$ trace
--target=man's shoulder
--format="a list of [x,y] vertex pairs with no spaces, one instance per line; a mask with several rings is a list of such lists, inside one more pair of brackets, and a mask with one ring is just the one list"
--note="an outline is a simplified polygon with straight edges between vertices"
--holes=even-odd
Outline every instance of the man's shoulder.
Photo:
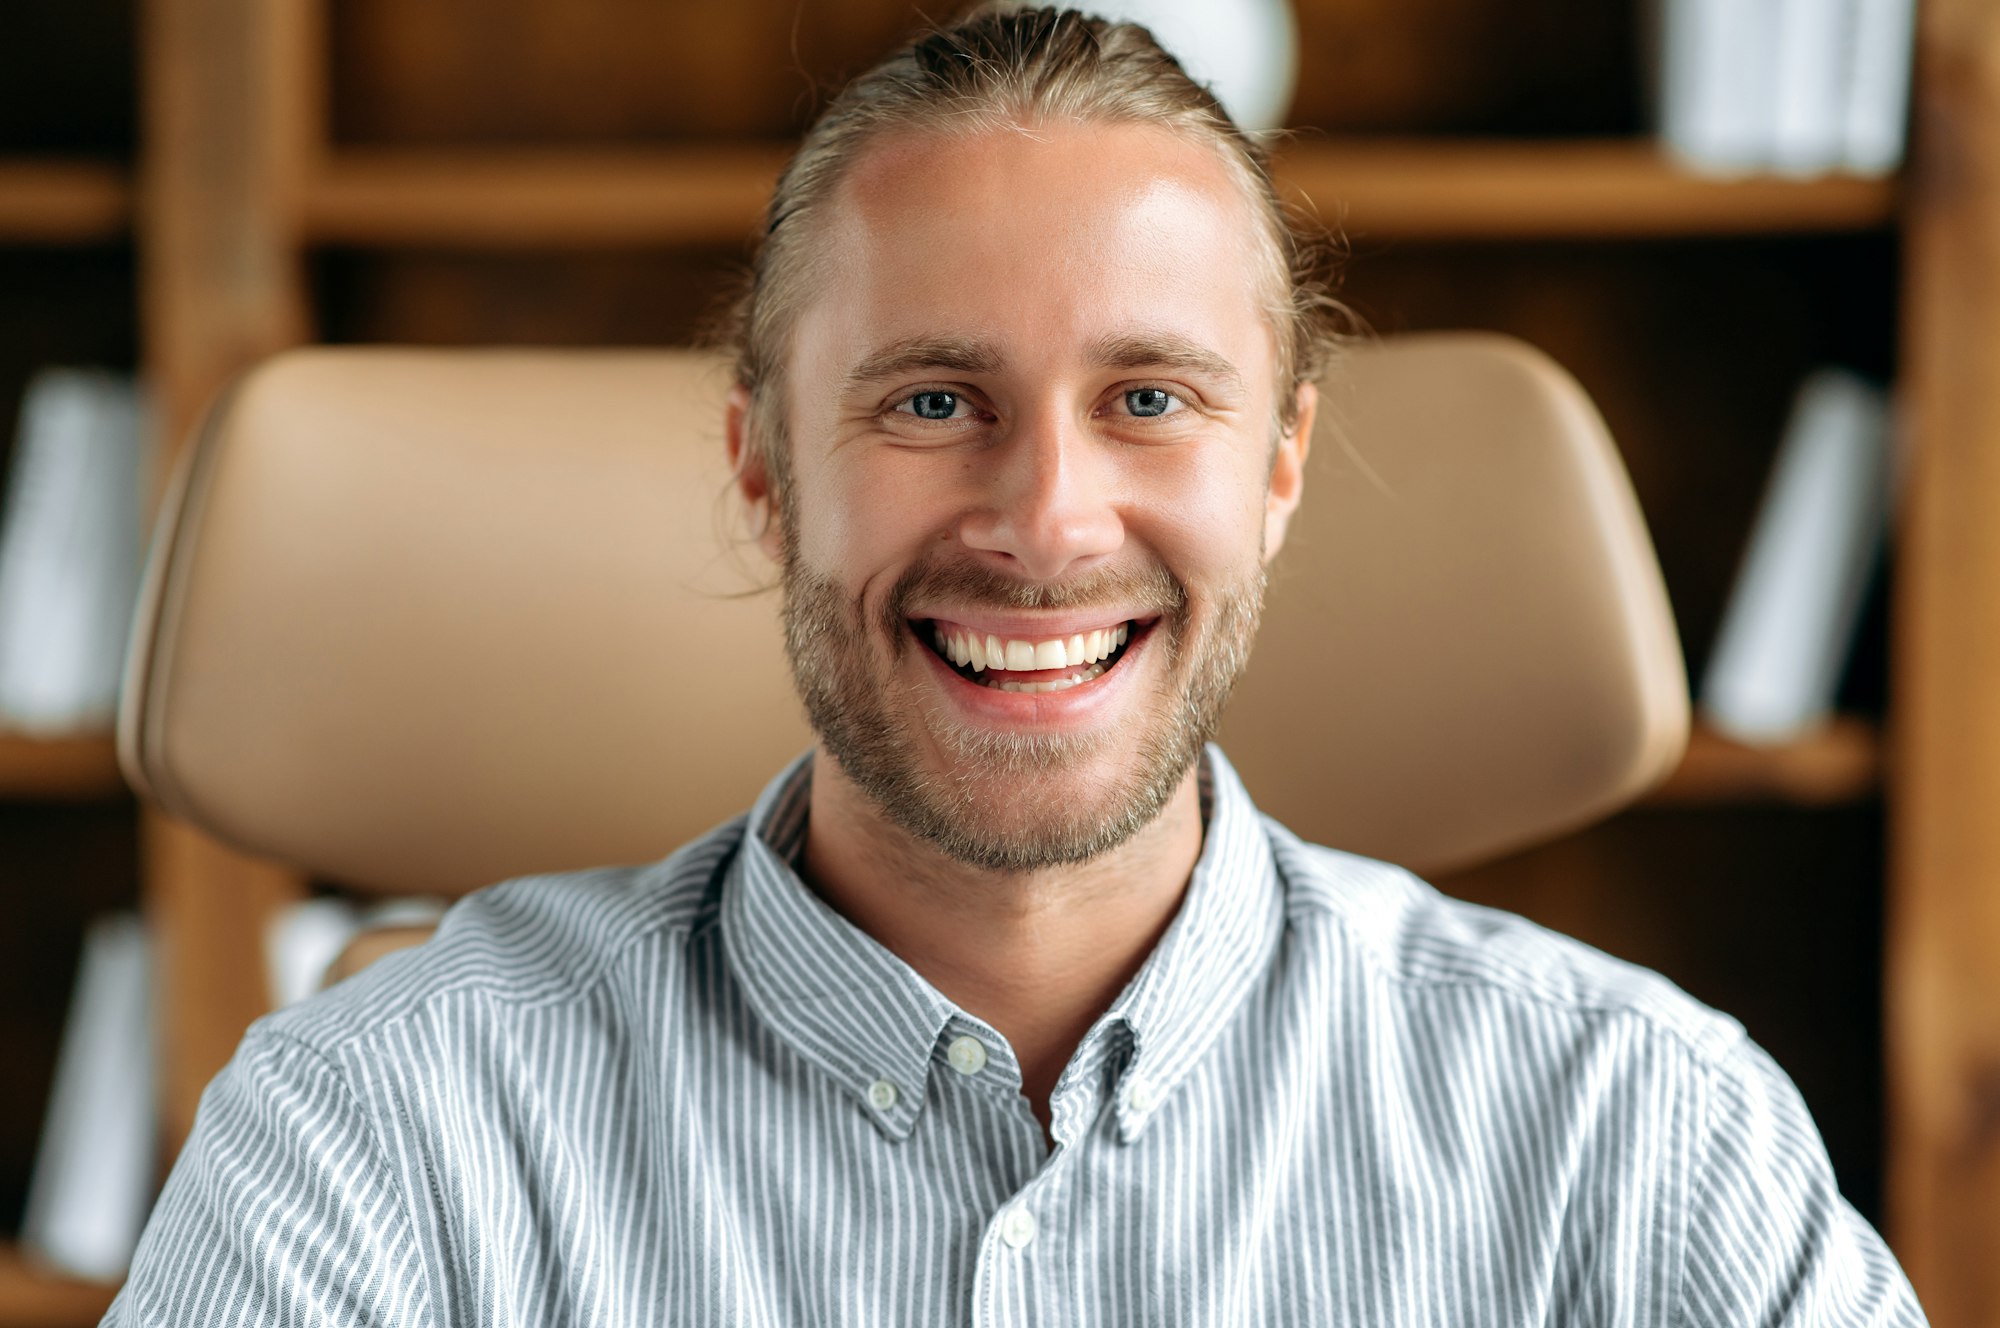
[[523,1011],[587,998],[638,948],[692,936],[713,922],[722,878],[742,841],[744,818],[737,817],[659,861],[517,877],[482,889],[456,902],[444,916],[434,936],[423,945],[388,955],[327,991],[260,1021],[256,1031],[265,1037],[302,1043],[329,1055],[356,1038],[379,1034],[402,1021],[457,1000],[497,1001]]
[[1275,822],[1269,822],[1278,867],[1286,882],[1288,925],[1302,933],[1321,932],[1349,958],[1411,1002],[1444,999],[1473,989],[1524,1015],[1556,1014],[1587,1022],[1628,1016],[1686,1049],[1700,1061],[1713,1063],[1746,1039],[1739,1022],[1701,1003],[1661,975],[1511,913],[1448,896],[1404,867],[1303,841]]

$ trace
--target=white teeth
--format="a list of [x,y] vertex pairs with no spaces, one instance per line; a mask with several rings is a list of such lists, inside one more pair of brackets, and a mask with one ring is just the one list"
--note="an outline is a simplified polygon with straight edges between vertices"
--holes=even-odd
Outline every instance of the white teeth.
[[1129,639],[1129,623],[1118,626],[1044,641],[1003,640],[996,635],[949,633],[941,626],[934,626],[934,637],[939,653],[959,667],[969,666],[976,671],[1020,671],[1057,669],[1091,665],[1103,660]]
[[1083,672],[1069,677],[1046,682],[1025,682],[1009,681],[991,682],[984,684],[1006,692],[1040,694],[1064,690],[1093,680],[1103,675],[1105,670],[1098,666],[1093,666]]

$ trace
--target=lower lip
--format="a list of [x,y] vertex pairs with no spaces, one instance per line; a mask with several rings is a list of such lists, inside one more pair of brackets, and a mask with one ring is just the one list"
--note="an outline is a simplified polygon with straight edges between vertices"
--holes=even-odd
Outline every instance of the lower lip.
[[928,661],[948,698],[974,720],[991,725],[1038,731],[1060,731],[1087,727],[1098,721],[1100,711],[1112,704],[1125,689],[1135,660],[1143,655],[1150,643],[1150,625],[1135,631],[1113,667],[1096,679],[1057,691],[1041,693],[1010,692],[967,680],[918,638],[914,628],[910,628],[915,649]]

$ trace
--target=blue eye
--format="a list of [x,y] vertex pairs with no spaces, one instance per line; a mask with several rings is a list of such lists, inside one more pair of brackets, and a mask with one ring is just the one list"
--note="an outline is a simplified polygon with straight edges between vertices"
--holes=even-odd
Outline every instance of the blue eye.
[[955,393],[940,391],[926,391],[914,395],[904,403],[912,414],[927,420],[948,420],[956,415],[960,399]]
[[1132,415],[1140,417],[1156,417],[1168,413],[1176,403],[1176,399],[1168,391],[1158,388],[1140,388],[1127,391],[1125,397],[1127,408]]

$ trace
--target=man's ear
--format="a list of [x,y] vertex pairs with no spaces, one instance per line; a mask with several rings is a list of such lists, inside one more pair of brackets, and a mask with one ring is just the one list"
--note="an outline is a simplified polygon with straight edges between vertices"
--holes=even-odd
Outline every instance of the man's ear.
[[1271,471],[1266,507],[1264,537],[1265,561],[1269,562],[1283,546],[1290,519],[1302,497],[1305,465],[1310,448],[1317,403],[1317,388],[1313,383],[1303,383],[1297,389],[1294,425],[1279,438]]
[[756,541],[775,563],[782,559],[782,534],[766,461],[759,449],[751,445],[749,438],[751,398],[747,388],[738,383],[730,388],[725,405],[725,431],[728,454],[736,488],[753,516]]

